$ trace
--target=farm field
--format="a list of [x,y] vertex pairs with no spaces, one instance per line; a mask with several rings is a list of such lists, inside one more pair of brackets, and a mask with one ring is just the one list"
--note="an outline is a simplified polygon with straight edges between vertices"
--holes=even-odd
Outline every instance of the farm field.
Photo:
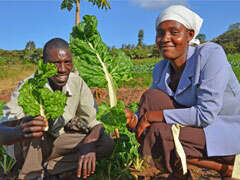
[[[140,59],[138,60],[133,60],[134,65],[132,71],[133,75],[133,79],[127,82],[122,83],[118,84],[119,88],[118,87],[117,99],[123,101],[126,106],[136,101],[138,102],[142,94],[151,84],[151,72],[154,66],[160,59]],[[21,65],[4,66],[0,67],[0,100],[9,101],[11,93],[17,85],[19,81],[23,80],[23,79],[31,74],[36,70],[36,66],[31,64],[24,65],[20,64]],[[190,167],[194,177],[193,178],[197,180],[200,179],[208,179],[211,177],[218,179],[219,177],[217,172],[199,168],[195,167]],[[107,89],[94,87],[91,87],[92,92],[96,100],[97,104],[99,104],[104,101],[108,100]],[[240,79],[240,55],[237,54],[233,55],[228,55],[228,58],[237,77]],[[0,165],[0,180],[10,179],[10,180],[14,179],[17,169],[13,168],[9,176],[3,176],[3,169]],[[156,177],[152,179],[158,180],[165,179],[160,176],[156,176]]]

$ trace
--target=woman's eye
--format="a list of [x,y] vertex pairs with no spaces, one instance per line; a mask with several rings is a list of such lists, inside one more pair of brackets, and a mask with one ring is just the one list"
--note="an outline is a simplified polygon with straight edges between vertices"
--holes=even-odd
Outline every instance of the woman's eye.
[[161,31],[160,30],[157,34],[158,37],[160,37],[164,36],[165,32]]

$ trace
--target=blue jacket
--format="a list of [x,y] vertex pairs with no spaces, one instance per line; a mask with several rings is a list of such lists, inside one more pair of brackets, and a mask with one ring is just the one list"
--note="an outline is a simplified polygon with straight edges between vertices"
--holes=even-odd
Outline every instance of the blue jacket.
[[240,85],[228,61],[224,51],[221,46],[214,43],[209,42],[196,47],[189,47],[186,64],[175,93],[170,89],[168,85],[170,81],[170,62],[166,59],[159,62],[155,67],[153,71],[153,81],[151,89],[159,89],[171,96],[179,103],[188,107],[184,109],[163,110],[165,120],[169,124],[173,124],[178,123],[187,126],[201,127],[205,132],[208,156],[220,156],[231,155],[240,153]]

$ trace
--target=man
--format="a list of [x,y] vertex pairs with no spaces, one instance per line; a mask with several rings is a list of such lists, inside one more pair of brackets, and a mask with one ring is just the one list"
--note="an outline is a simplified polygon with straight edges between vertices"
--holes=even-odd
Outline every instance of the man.
[[[78,76],[71,72],[73,66],[72,59],[72,55],[69,49],[67,42],[59,38],[55,38],[47,42],[44,47],[43,54],[44,63],[54,63],[58,70],[58,74],[48,79],[48,83],[44,86],[54,91],[59,90],[67,94],[67,103],[64,114],[60,117],[56,119],[53,123],[47,122],[46,118],[41,116],[35,117],[26,117],[23,113],[22,108],[18,106],[17,101],[19,90],[24,82],[15,90],[10,101],[4,106],[3,115],[0,121],[0,144],[5,145],[14,145],[6,148],[9,153],[12,147],[14,150],[12,155],[17,161],[21,168],[18,179],[44,179],[59,178],[59,175],[65,172],[77,170],[77,178],[81,177],[86,178],[95,172],[96,160],[100,159],[111,154],[114,144],[113,140],[104,133],[104,128],[102,124],[96,120],[96,110],[94,106],[94,100],[90,90],[83,80]],[[49,129],[46,133],[44,129],[49,125]]]

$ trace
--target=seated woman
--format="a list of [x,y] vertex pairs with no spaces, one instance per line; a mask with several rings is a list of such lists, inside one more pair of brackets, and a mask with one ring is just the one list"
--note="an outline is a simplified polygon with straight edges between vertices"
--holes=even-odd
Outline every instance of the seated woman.
[[[209,158],[215,161],[227,164],[233,164],[235,155],[240,153],[240,145],[239,141],[240,133],[240,86],[234,73],[221,46],[217,44],[210,42],[194,47],[190,45],[191,41],[196,37],[200,30],[202,19],[195,13],[183,6],[171,6],[159,15],[156,21],[156,44],[164,58],[155,67],[152,74],[153,78],[152,86],[142,95],[138,112],[136,117],[133,113],[126,109],[127,123],[128,128],[134,130],[141,145],[140,151],[143,158],[148,159],[152,166],[156,165],[155,158],[163,157],[162,163],[167,171],[172,173],[171,177],[178,172],[183,173],[176,168],[181,166],[180,160],[176,152],[171,128],[173,124],[179,124],[185,126],[180,129],[180,134],[179,139],[183,148],[187,158]],[[185,179],[189,174],[181,177]]]

